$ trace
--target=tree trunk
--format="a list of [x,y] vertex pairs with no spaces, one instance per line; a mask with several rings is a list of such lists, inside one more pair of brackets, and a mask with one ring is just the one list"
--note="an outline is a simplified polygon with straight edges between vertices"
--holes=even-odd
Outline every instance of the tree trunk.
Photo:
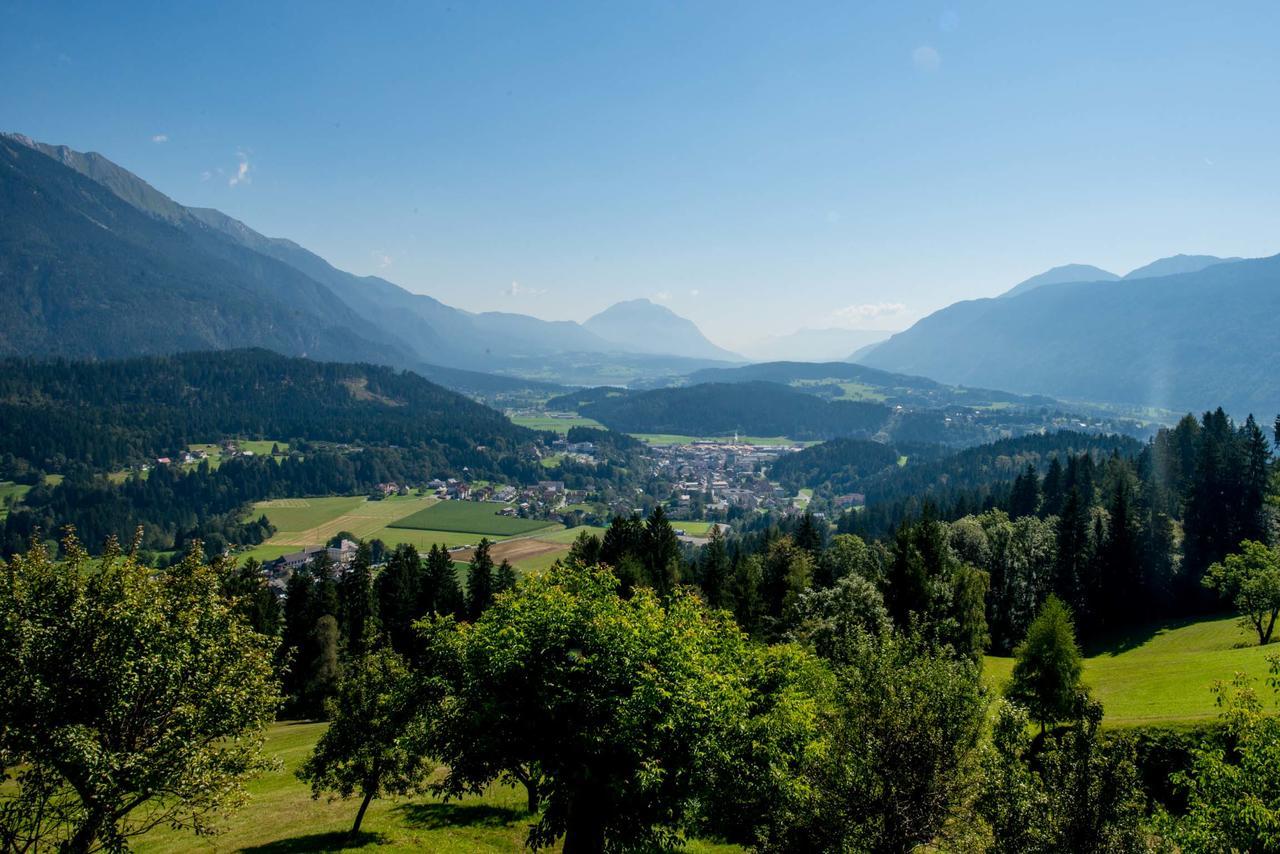
[[530,813],[537,813],[540,809],[540,793],[538,781],[531,778],[524,783],[527,791],[527,811]]
[[604,827],[600,811],[589,804],[578,802],[570,806],[563,850],[563,854],[601,854],[604,849]]
[[93,812],[77,829],[74,835],[62,846],[62,850],[68,854],[86,854],[92,850],[94,844],[100,835],[106,822],[106,815],[101,812]]
[[374,791],[371,789],[366,792],[363,800],[358,812],[351,830],[350,834],[353,838],[358,834],[366,811],[373,797]]

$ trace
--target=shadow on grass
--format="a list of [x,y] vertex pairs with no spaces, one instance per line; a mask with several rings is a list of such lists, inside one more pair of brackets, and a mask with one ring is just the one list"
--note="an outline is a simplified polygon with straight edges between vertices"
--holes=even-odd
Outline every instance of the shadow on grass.
[[479,804],[430,803],[410,803],[398,805],[394,809],[408,826],[423,829],[435,829],[447,827],[487,827],[494,828],[505,827],[526,818],[528,814],[524,810]]
[[371,832],[362,832],[354,836],[345,830],[333,832],[310,834],[283,839],[257,846],[248,847],[241,849],[244,854],[306,854],[306,852],[334,852],[386,842],[382,834]]
[[1201,615],[1163,620],[1127,628],[1121,631],[1108,633],[1084,647],[1084,653],[1088,658],[1105,655],[1114,657],[1142,646],[1158,636],[1193,624],[1233,616],[1228,613],[1211,613]]

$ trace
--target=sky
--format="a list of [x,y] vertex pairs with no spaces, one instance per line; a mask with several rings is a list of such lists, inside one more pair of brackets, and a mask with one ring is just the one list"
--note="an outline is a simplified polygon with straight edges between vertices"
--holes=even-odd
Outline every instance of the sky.
[[461,308],[581,320],[619,300],[646,296],[696,321],[715,342],[731,348],[799,328],[898,329],[956,300],[992,296],[1053,265],[1088,262],[1119,273],[1176,252],[1255,257],[1280,253],[1280,5],[1274,2],[878,3],[833,2],[279,3],[69,3],[0,1],[0,128],[106,155],[186,205],[216,207],[266,234],[291,238],[348,271],[378,275]]

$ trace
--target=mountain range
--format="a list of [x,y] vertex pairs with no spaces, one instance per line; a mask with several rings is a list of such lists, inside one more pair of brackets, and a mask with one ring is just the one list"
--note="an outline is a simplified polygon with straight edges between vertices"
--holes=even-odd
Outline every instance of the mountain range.
[[1280,340],[1274,318],[1280,314],[1280,256],[1250,260],[1220,259],[1209,256],[1175,256],[1135,270],[1122,279],[1046,283],[1003,297],[958,302],[932,314],[861,356],[860,363],[885,370],[927,376],[941,382],[1047,394],[1060,398],[1181,410],[1198,410],[1221,405],[1238,414],[1254,412],[1268,421],[1280,408],[1280,376],[1271,368]]
[[[40,143],[15,133],[0,136],[0,285],[10,310],[0,322],[0,355],[53,355],[104,357],[252,346],[317,358],[366,361],[412,368],[455,387],[501,383],[469,372],[484,372],[553,381],[597,382],[686,371],[741,359],[711,344],[693,323],[659,306],[623,303],[594,317],[587,325],[500,312],[469,313],[377,277],[361,277],[342,271],[290,240],[266,237],[216,209],[185,207],[103,156]],[[642,334],[628,334],[628,318]]]

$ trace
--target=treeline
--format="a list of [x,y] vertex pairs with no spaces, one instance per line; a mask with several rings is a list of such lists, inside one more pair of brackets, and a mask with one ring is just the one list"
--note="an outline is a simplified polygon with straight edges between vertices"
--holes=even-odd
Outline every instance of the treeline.
[[465,466],[470,476],[528,483],[546,475],[533,461],[510,455],[495,459],[482,448],[445,449],[433,444],[410,447],[370,447],[346,453],[299,443],[309,451],[278,460],[265,456],[235,457],[214,468],[204,462],[189,471],[177,466],[156,465],[144,476],[134,474],[119,484],[82,466],[71,468],[59,485],[36,484],[3,521],[0,554],[11,555],[23,551],[33,536],[56,537],[65,526],[73,526],[88,543],[101,543],[112,537],[125,540],[140,526],[144,529],[143,547],[153,551],[182,550],[192,540],[201,540],[210,555],[220,554],[229,545],[254,545],[271,535],[266,519],[247,517],[251,502],[273,498],[370,493],[379,482],[421,483],[435,476],[462,475]]
[[185,450],[189,443],[241,438],[290,440],[296,438],[343,444],[434,448],[442,455],[476,450],[490,464],[536,438],[532,432],[514,425],[501,414],[411,373],[370,365],[315,362],[259,350],[237,350],[98,362],[10,359],[0,362],[0,457],[48,472],[61,472],[78,463],[105,472]]
[[[582,562],[606,543],[585,535],[563,563],[510,584],[473,576],[464,597],[439,549],[426,558],[400,548],[378,573],[365,545],[348,571],[336,576],[323,562],[293,577],[283,614],[255,568],[205,564],[195,552],[168,570],[152,571],[113,545],[101,561],[89,561],[74,540],[64,547],[68,564],[56,565],[39,545],[1,568],[10,583],[0,586],[0,745],[15,778],[0,790],[0,838],[12,849],[117,850],[158,823],[210,833],[253,775],[267,767],[259,737],[285,688],[295,713],[321,702],[331,724],[297,774],[317,796],[355,797],[353,835],[373,798],[431,792],[447,799],[484,791],[495,782],[519,783],[528,792],[529,846],[577,852],[679,849],[692,836],[712,837],[760,852],[962,850],[993,852],[1259,850],[1280,809],[1274,778],[1280,719],[1267,715],[1245,679],[1219,690],[1224,709],[1222,734],[1208,737],[1175,767],[1173,799],[1155,802],[1139,766],[1139,742],[1128,733],[1100,734],[1101,707],[1084,692],[1069,609],[1049,597],[1025,632],[1007,701],[993,703],[980,670],[983,573],[959,560],[944,522],[922,521],[892,546],[869,546],[846,534],[824,545],[812,519],[743,561],[762,563],[757,639],[726,610],[709,607],[717,573],[732,563],[714,539],[698,565],[704,591],[662,580],[680,564],[647,553],[667,540],[661,515],[621,521],[610,548],[634,538],[617,561],[636,561],[640,578],[628,587],[612,566]],[[731,579],[723,592],[735,606],[743,600]]]

